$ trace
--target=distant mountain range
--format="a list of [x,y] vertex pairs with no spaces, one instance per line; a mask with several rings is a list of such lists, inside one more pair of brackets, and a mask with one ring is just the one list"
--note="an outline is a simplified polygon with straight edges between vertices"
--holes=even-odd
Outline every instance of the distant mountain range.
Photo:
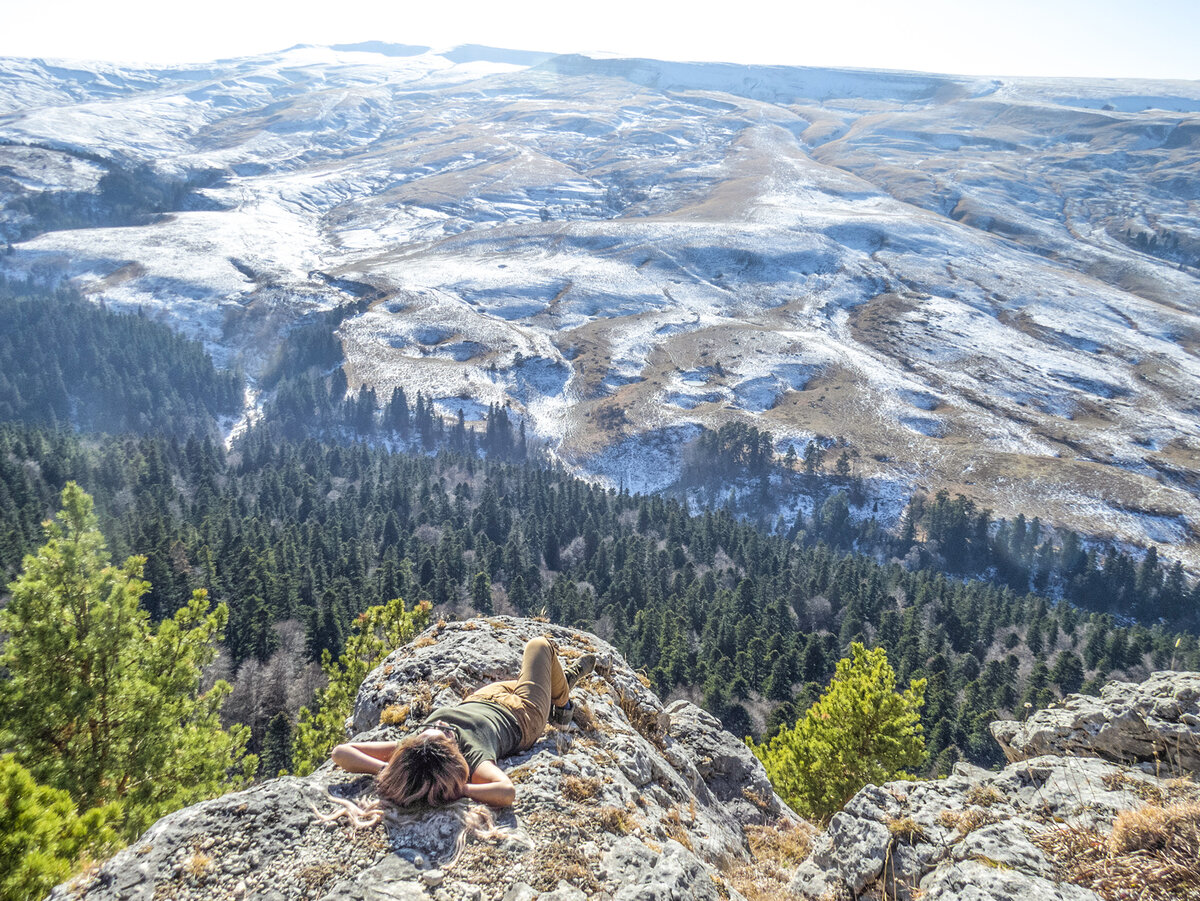
[[383,399],[396,384],[432,397],[445,413],[479,420],[490,403],[505,403],[572,469],[641,491],[669,485],[697,428],[741,420],[772,431],[778,450],[840,438],[886,517],[916,488],[962,492],[1003,516],[1022,512],[1096,536],[1165,546],[1197,568],[1200,497],[1200,82],[990,79],[899,72],[670,63],[460,47],[449,51],[372,43],[290,49],[277,54],[176,68],[136,69],[100,63],[0,59],[0,266],[7,275],[70,280],[114,309],[138,307],[205,341],[218,362],[261,374],[287,330],[307,316],[368,297],[371,303],[338,325],[351,390],[370,384]]

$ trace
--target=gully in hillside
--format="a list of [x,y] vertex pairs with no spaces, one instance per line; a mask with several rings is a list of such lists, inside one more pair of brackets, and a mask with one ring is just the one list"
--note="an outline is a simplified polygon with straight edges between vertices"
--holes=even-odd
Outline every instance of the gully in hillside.
[[[334,762],[349,772],[375,774],[378,797],[402,808],[423,802],[437,807],[465,798],[499,807],[512,805],[515,795],[514,783],[495,761],[535,744],[549,721],[566,726],[573,716],[569,693],[579,679],[594,669],[596,657],[586,653],[564,668],[560,665],[554,644],[544,636],[527,642],[518,679],[488,684],[457,705],[436,709],[422,724],[420,731],[398,742],[362,742],[337,745],[330,756]],[[374,810],[365,809],[369,821],[379,821]]]

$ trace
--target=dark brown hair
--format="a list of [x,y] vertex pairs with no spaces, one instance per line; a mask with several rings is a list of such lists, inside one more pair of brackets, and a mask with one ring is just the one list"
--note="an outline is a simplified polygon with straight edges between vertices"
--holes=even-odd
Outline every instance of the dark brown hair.
[[423,802],[433,806],[447,805],[463,797],[470,772],[468,764],[453,738],[441,732],[434,734],[424,731],[400,741],[388,763],[376,778],[376,791],[380,798],[400,807],[408,807]]

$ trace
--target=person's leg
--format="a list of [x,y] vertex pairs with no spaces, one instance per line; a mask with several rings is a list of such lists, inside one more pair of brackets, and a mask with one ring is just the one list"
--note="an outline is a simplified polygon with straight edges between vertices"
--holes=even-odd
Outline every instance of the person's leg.
[[545,637],[537,637],[528,642],[524,650],[521,669],[517,680],[493,683],[485,686],[464,700],[486,700],[498,703],[513,711],[522,730],[522,749],[532,746],[541,735],[548,723],[551,705],[562,707],[569,703],[571,686],[561,666],[553,642]]
[[527,698],[548,716],[550,704],[563,707],[569,702],[570,688],[558,658],[556,648],[551,640],[545,637],[538,637],[528,642],[524,650],[523,659],[515,690],[518,695]]

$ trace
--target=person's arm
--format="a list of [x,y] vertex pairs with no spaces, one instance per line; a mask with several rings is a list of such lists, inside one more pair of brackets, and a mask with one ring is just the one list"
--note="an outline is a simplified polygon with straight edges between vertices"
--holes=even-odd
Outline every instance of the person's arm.
[[511,806],[515,798],[515,787],[509,776],[492,761],[484,761],[479,764],[465,788],[464,796],[472,800],[499,807]]
[[331,758],[334,763],[348,772],[359,773],[377,774],[383,769],[395,750],[397,742],[370,742],[348,743],[336,746],[331,753]]

